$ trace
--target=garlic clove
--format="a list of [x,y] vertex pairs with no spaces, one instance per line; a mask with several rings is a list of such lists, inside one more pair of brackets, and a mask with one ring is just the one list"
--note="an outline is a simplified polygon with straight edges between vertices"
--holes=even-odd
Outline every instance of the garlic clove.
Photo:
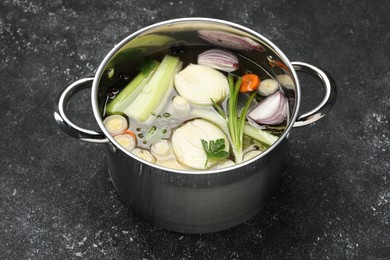
[[282,85],[288,89],[294,89],[295,84],[294,83],[292,79],[289,75],[285,74],[279,74],[281,75],[277,75],[277,79],[280,83]]
[[185,118],[189,115],[191,108],[189,102],[184,98],[180,96],[176,96],[173,98],[172,105],[177,117],[181,118]]
[[261,81],[260,85],[258,89],[258,91],[261,95],[266,96],[268,96],[274,93],[279,90],[279,85],[277,81],[273,79],[266,79],[262,81]]

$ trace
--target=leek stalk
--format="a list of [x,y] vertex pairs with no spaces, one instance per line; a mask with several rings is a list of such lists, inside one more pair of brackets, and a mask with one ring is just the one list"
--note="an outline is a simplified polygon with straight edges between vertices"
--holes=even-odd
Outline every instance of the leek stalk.
[[141,122],[145,122],[149,118],[152,113],[155,113],[160,103],[164,103],[164,99],[166,98],[166,94],[171,92],[173,89],[173,79],[177,72],[181,69],[182,63],[179,58],[167,55],[166,55],[159,66],[145,86],[139,94],[135,99],[123,112],[130,118],[136,119]]
[[130,105],[141,92],[159,65],[160,63],[154,60],[146,60],[141,66],[141,72],[131,81],[126,86],[111,102],[109,102],[106,108],[106,113],[110,115],[118,113],[123,113],[126,108]]

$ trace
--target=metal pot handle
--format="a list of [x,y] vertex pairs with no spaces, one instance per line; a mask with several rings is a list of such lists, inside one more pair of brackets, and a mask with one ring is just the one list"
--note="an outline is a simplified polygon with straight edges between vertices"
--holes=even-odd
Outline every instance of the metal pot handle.
[[302,115],[300,115],[292,127],[299,127],[308,125],[313,123],[320,119],[328,113],[334,104],[336,100],[337,91],[335,82],[331,75],[327,72],[312,65],[306,63],[300,62],[291,62],[295,70],[299,72],[303,72],[313,76],[318,79],[321,83],[325,90],[325,94],[323,99],[319,105],[312,110]]
[[99,133],[94,131],[82,128],[76,125],[67,118],[66,114],[66,110],[69,99],[75,94],[80,91],[92,87],[93,77],[85,78],[76,81],[67,87],[61,94],[58,100],[56,110],[54,113],[54,117],[57,123],[64,132],[73,137],[84,141],[96,143],[105,143],[110,142],[103,133]]

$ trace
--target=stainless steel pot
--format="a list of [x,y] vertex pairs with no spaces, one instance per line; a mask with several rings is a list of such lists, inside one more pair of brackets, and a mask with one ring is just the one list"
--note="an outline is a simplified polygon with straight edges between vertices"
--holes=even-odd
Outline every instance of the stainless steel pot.
[[[285,167],[287,151],[287,138],[291,128],[309,125],[323,117],[334,104],[336,96],[335,83],[328,73],[314,66],[300,62],[290,62],[280,49],[263,36],[245,27],[226,21],[204,18],[185,18],[166,21],[149,26],[130,35],[113,48],[103,60],[94,77],[81,79],[73,83],[61,93],[54,116],[59,126],[69,135],[84,141],[99,143],[104,143],[109,173],[121,200],[138,216],[166,229],[188,233],[202,233],[220,231],[237,225],[257,214],[277,186]],[[233,167],[219,170],[195,171],[184,171],[174,170],[155,165],[136,157],[121,147],[107,131],[102,121],[102,116],[108,88],[112,87],[118,79],[118,75],[128,67],[134,60],[146,55],[151,48],[168,48],[163,42],[157,43],[147,38],[151,35],[169,35],[176,40],[169,45],[185,45],[194,40],[197,44],[202,44],[191,38],[196,31],[203,29],[228,32],[242,37],[247,37],[264,47],[260,50],[243,51],[247,57],[258,63],[272,75],[284,72],[291,80],[291,85],[284,89],[288,97],[291,113],[287,129],[278,141],[270,148],[255,158]],[[66,109],[69,99],[77,92],[92,86],[91,97],[93,113],[101,130],[95,131],[84,129],[71,122],[66,115]],[[318,79],[325,90],[325,95],[321,103],[310,112],[298,116],[301,97],[300,88],[296,71],[308,73]]]

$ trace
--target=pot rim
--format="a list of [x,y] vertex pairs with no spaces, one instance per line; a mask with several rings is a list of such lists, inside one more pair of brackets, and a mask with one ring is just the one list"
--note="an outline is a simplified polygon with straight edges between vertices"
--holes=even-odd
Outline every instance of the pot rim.
[[[253,30],[239,24],[219,19],[200,17],[190,17],[186,18],[180,18],[172,19],[152,24],[141,29],[127,36],[112,48],[100,64],[95,74],[93,81],[91,95],[91,99],[94,116],[100,128],[104,134],[116,148],[132,158],[150,166],[165,171],[186,174],[213,174],[237,169],[248,165],[272,152],[287,136],[291,130],[297,118],[300,106],[301,92],[297,74],[291,63],[287,57],[275,44],[265,37]],[[294,112],[286,129],[284,132],[273,145],[260,154],[251,159],[227,168],[203,170],[177,170],[151,163],[134,155],[125,149],[109,134],[104,125],[102,117],[99,110],[97,94],[100,78],[106,66],[113,56],[126,44],[141,34],[155,28],[163,27],[178,23],[191,23],[194,22],[209,22],[221,25],[229,26],[247,33],[259,39],[264,42],[276,52],[288,68],[296,88],[295,93],[296,96],[293,111]]]

